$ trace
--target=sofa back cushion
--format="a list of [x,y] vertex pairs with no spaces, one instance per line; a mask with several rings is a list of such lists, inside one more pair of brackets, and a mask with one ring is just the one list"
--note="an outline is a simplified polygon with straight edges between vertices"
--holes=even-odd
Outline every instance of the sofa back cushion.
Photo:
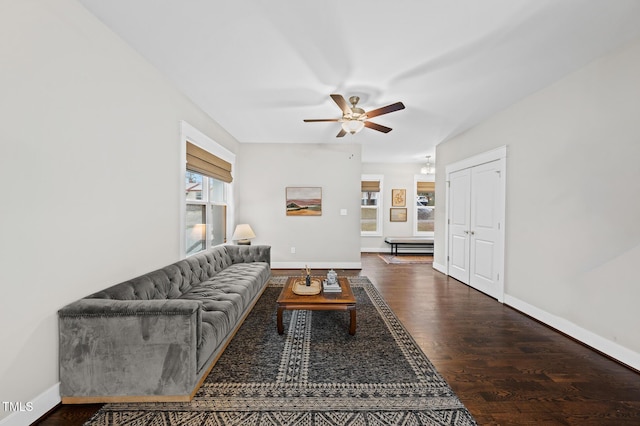
[[200,283],[209,279],[222,270],[233,264],[233,261],[229,254],[226,246],[218,246],[189,257],[177,263],[185,263],[189,272],[185,273],[191,273],[191,286]]
[[258,262],[264,262],[270,265],[270,254],[271,246],[265,245],[227,245],[226,248],[231,260],[234,264]]
[[225,246],[219,246],[197,254],[160,269],[123,282],[88,296],[88,298],[127,300],[139,300],[170,299],[177,298],[191,289],[195,285],[208,280],[222,270],[233,264],[232,260],[227,251]]

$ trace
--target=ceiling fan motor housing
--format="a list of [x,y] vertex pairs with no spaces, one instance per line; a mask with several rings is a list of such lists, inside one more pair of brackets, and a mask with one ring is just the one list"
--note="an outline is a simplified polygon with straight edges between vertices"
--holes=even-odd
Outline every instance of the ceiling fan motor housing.
[[351,120],[362,120],[366,119],[366,115],[363,109],[356,106],[360,98],[357,96],[350,96],[349,101],[352,105],[350,113],[344,113],[343,118]]

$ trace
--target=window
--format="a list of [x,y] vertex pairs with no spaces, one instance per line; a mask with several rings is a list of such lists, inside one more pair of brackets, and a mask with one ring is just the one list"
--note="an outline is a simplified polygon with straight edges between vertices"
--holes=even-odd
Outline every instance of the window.
[[382,235],[382,184],[382,176],[363,175],[361,179],[361,236],[378,236]]
[[185,224],[186,230],[186,256],[191,255],[216,245],[226,243],[226,183],[187,169],[185,186],[186,206]]
[[415,216],[416,220],[414,230],[415,235],[427,234],[433,234],[434,228],[435,189],[435,183],[433,182],[416,181],[416,189]]
[[182,172],[184,205],[181,217],[181,248],[184,255],[188,256],[226,242],[229,234],[229,224],[227,218],[233,215],[233,204],[232,165],[235,161],[235,155],[185,122],[182,122],[183,154],[185,160]]

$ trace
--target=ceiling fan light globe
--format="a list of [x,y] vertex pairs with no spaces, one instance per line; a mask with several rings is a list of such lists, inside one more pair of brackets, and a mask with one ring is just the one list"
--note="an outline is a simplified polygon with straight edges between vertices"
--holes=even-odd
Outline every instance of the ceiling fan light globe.
[[364,127],[364,122],[359,120],[346,120],[342,122],[342,126],[343,130],[349,133],[354,134],[360,132]]

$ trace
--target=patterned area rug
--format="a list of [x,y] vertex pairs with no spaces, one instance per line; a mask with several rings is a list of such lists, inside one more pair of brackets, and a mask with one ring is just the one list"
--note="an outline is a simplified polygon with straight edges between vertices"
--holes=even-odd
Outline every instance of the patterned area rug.
[[349,277],[357,302],[357,330],[354,336],[348,335],[349,313],[337,311],[284,311],[285,334],[277,335],[275,302],[287,277],[273,277],[268,287],[194,398],[190,403],[156,403],[106,404],[86,425],[104,425],[476,425],[475,421],[390,309],[366,277]]
[[429,255],[398,255],[382,254],[377,255],[388,264],[429,264],[433,263],[433,256]]

